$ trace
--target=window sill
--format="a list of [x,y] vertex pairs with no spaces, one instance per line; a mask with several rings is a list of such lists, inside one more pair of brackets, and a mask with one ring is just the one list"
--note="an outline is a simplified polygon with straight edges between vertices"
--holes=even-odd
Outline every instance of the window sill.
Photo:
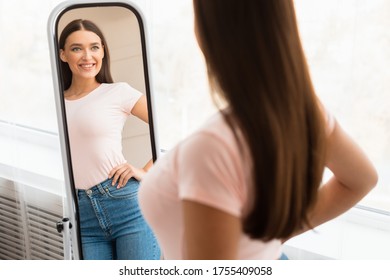
[[388,215],[374,212],[363,209],[358,206],[339,217],[318,227],[313,231],[308,232],[294,238],[286,242],[283,249],[290,259],[332,259],[355,260],[389,260],[390,244],[390,216]]
[[61,154],[58,135],[28,128],[21,126],[0,121],[0,177],[19,183],[23,184],[58,195],[64,196],[64,180]]

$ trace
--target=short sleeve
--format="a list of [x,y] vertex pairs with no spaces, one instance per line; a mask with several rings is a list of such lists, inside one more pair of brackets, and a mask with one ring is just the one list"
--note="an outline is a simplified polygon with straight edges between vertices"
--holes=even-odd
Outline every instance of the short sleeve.
[[180,199],[195,201],[228,213],[235,216],[240,216],[243,202],[243,184],[244,180],[241,175],[238,154],[225,140],[208,133],[203,132],[194,135],[182,144],[178,152],[177,161],[178,172],[177,177],[178,190]]
[[129,85],[130,84],[124,83],[119,83],[119,88],[121,100],[121,108],[126,114],[130,115],[132,110],[134,106],[142,95],[143,94]]

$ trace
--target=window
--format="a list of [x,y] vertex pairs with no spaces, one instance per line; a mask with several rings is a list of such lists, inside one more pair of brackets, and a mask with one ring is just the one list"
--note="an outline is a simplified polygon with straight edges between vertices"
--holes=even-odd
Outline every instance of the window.
[[47,39],[47,22],[48,16],[53,8],[62,1],[59,0],[55,1],[49,1],[44,4],[33,1],[0,1],[0,32],[1,36],[0,53],[0,90],[1,94],[0,113],[0,119],[7,122],[16,123],[44,130],[57,131],[57,126],[50,61]]
[[390,23],[389,15],[384,11],[389,11],[390,3],[382,0],[364,1],[353,0],[339,1],[335,0],[323,1],[296,0],[295,4],[303,43],[311,70],[313,80],[317,93],[349,134],[357,140],[359,144],[367,153],[377,168],[379,175],[379,181],[377,186],[359,205],[390,212],[390,150],[388,144],[390,140],[390,114],[386,107],[390,102],[388,91],[390,84],[388,77],[387,65],[390,60],[389,39],[387,27]]
[[192,0],[169,0],[167,1],[153,1],[150,17],[152,64],[152,74],[157,113],[157,119],[160,147],[167,150],[203,123],[215,110],[210,98],[208,82],[203,59],[194,34]]

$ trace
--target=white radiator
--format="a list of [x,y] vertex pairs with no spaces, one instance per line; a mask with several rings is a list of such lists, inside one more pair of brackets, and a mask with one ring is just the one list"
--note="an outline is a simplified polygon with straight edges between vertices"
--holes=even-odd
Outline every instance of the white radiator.
[[55,194],[44,191],[28,186],[23,185],[1,178],[0,179],[0,259],[25,259],[32,260],[37,259],[41,260],[50,259],[64,259],[62,235],[57,232],[55,224],[63,218],[63,198]]

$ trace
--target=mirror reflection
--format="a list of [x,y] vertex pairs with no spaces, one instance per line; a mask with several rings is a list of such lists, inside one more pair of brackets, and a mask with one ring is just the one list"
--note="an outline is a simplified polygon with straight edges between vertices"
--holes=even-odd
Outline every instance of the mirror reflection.
[[79,215],[79,226],[81,235],[82,253],[84,259],[160,259],[160,251],[155,237],[141,215],[138,205],[138,194],[139,182],[153,164],[152,143],[148,125],[151,121],[151,116],[148,112],[148,76],[145,69],[145,43],[142,39],[141,18],[131,9],[121,6],[110,6],[88,7],[69,8],[59,19],[57,28],[60,89],[63,93],[66,116],[66,126],[68,134],[74,186],[76,190]]

